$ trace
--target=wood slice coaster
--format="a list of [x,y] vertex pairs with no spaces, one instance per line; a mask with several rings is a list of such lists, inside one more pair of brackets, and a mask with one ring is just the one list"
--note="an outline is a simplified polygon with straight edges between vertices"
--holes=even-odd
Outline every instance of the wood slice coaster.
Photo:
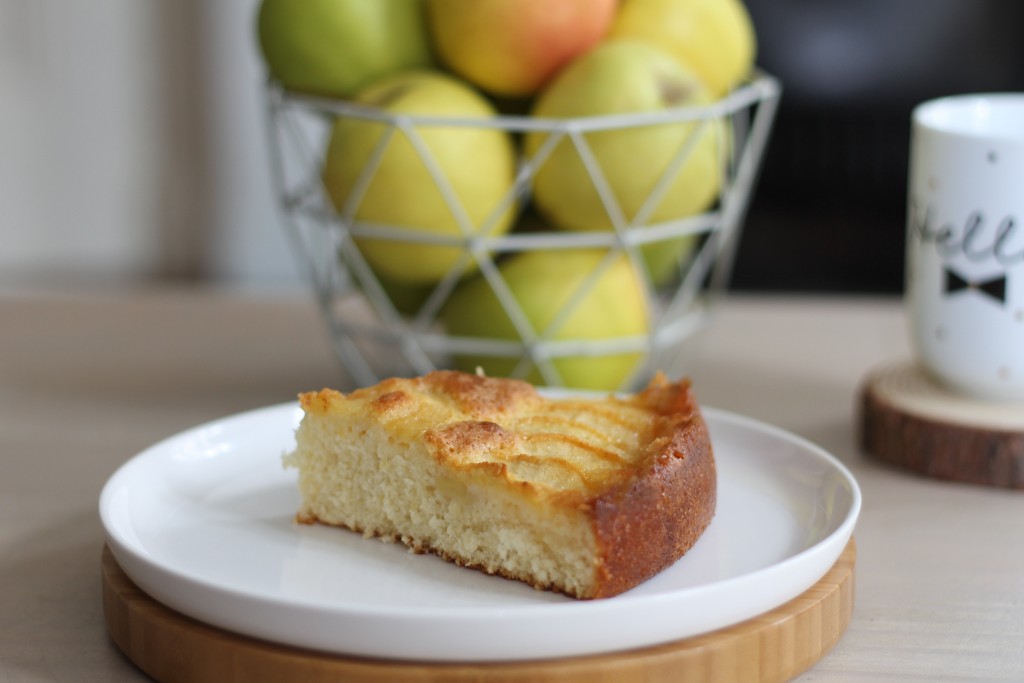
[[989,402],[957,394],[941,385],[916,363],[906,362],[876,369],[867,376],[860,395],[860,444],[868,454],[906,469],[935,478],[1000,487],[1024,489],[1024,404]]
[[465,683],[484,680],[496,683],[593,683],[640,680],[650,683],[773,683],[787,681],[812,666],[839,641],[851,618],[854,598],[855,545],[852,538],[833,567],[812,587],[793,600],[769,612],[739,624],[704,635],[662,645],[602,655],[540,661],[481,663],[424,663],[374,660],[320,653],[262,641],[212,627],[171,610],[142,592],[123,572],[107,547],[102,557],[103,602],[106,622],[112,640],[138,667],[161,683],[220,683],[224,681],[330,683],[424,683],[428,682]]

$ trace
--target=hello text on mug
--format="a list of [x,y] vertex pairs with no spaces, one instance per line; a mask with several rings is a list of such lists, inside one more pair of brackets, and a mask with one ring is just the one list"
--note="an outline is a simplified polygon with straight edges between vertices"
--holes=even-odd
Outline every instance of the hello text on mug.
[[1013,215],[991,217],[981,209],[974,210],[960,220],[940,218],[934,206],[922,201],[919,197],[912,196],[909,205],[908,219],[909,235],[923,245],[933,245],[938,256],[948,264],[961,259],[971,263],[987,265],[995,269],[1007,270],[1013,266],[1024,262],[1024,232],[1017,217]]

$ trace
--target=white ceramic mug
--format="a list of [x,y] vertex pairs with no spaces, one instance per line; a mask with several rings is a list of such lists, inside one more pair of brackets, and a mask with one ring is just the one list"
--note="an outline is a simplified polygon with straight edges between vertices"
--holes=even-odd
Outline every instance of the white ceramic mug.
[[908,197],[908,217],[905,302],[915,349],[921,362],[937,379],[961,394],[988,400],[1024,401],[1024,93],[953,96],[919,104],[913,112]]

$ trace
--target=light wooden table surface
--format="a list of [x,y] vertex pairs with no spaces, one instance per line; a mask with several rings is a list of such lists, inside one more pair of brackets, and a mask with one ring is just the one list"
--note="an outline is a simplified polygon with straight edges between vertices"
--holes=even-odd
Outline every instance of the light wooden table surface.
[[[312,301],[301,295],[251,295],[196,289],[152,289],[77,293],[6,292],[0,295],[0,683],[35,681],[91,682],[146,680],[108,640],[101,611],[99,565],[103,537],[96,507],[101,486],[121,463],[151,443],[196,424],[247,409],[291,400],[297,392],[345,381]],[[839,645],[799,681],[1024,681],[1024,493],[938,482],[899,472],[864,457],[856,444],[855,405],[860,381],[874,366],[910,357],[900,305],[893,299],[733,297],[724,302],[712,327],[702,337],[700,361],[691,373],[702,403],[768,421],[812,440],[835,454],[853,471],[863,489],[864,505],[858,528],[857,594],[853,621]]]

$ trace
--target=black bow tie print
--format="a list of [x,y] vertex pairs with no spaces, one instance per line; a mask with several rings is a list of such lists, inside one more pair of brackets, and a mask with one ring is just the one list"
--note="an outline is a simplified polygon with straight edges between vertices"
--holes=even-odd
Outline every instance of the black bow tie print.
[[970,282],[949,269],[945,269],[945,293],[949,294],[964,290],[980,292],[1004,304],[1006,296],[1006,279],[1005,275],[982,282]]

